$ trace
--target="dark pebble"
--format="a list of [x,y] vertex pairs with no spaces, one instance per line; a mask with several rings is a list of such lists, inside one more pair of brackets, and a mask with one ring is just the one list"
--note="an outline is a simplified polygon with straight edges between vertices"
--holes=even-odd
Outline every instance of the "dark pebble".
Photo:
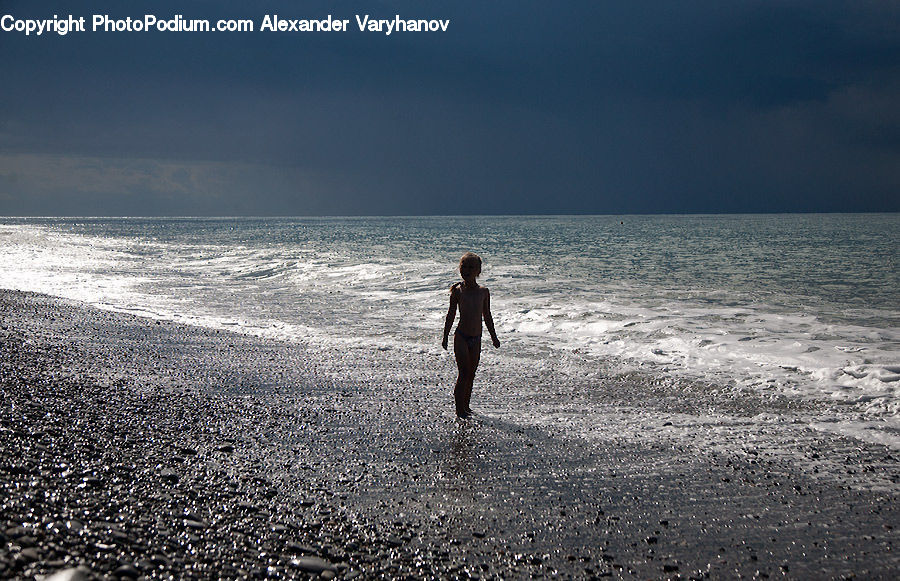
[[98,488],[102,486],[102,480],[98,478],[94,477],[87,477],[83,479],[83,486],[95,488]]
[[5,534],[7,537],[15,539],[22,536],[26,535],[27,531],[22,527],[13,527],[5,530]]
[[65,522],[66,526],[69,530],[77,532],[83,530],[85,526],[81,520],[77,519],[70,519]]
[[39,543],[36,538],[30,535],[26,535],[18,538],[17,541],[20,547],[26,548],[35,546]]
[[129,578],[134,579],[138,578],[141,574],[136,568],[130,565],[122,565],[113,571],[113,575],[120,578]]
[[157,555],[153,555],[150,559],[150,563],[156,566],[169,567],[173,564],[170,559],[163,555]]
[[318,552],[312,547],[294,542],[290,542],[285,545],[289,552],[296,554],[307,555],[314,555]]
[[136,568],[142,571],[147,571],[153,569],[154,565],[148,560],[144,559],[139,559],[135,564]]
[[180,477],[175,471],[169,469],[161,471],[160,475],[163,481],[168,482],[174,484],[179,481]]

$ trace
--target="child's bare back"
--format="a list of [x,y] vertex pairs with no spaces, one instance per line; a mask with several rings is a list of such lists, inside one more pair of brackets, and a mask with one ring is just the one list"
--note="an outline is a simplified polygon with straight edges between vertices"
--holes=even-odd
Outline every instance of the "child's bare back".
[[454,334],[454,352],[459,372],[454,392],[457,416],[466,417],[472,414],[469,405],[475,373],[480,359],[482,327],[482,319],[487,327],[495,347],[499,347],[500,343],[495,331],[490,308],[490,293],[488,289],[477,284],[476,277],[481,273],[481,259],[475,253],[467,253],[460,259],[459,270],[463,281],[452,286],[450,293],[450,304],[445,323],[442,345],[447,350],[449,333],[459,309],[459,323]]

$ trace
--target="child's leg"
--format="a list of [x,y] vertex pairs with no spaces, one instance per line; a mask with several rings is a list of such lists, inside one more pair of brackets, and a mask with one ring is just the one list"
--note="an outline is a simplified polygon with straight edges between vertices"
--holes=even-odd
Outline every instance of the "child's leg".
[[458,370],[458,376],[455,387],[454,394],[456,406],[456,412],[458,416],[463,417],[469,415],[468,402],[471,395],[472,384],[474,377],[474,368],[471,355],[470,350],[465,339],[458,334],[454,334],[454,349]]
[[474,378],[480,359],[481,345],[481,341],[476,341],[474,345],[467,345],[469,353],[470,366],[471,372],[469,379],[464,392],[464,408],[467,414],[471,414],[470,401],[473,389]]

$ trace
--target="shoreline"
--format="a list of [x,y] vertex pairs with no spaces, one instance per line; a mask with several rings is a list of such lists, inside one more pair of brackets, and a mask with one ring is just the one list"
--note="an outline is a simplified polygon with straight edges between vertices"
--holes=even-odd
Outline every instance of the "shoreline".
[[[470,423],[453,420],[448,371],[437,364],[408,370],[390,354],[368,355],[356,361],[311,356],[302,346],[111,312],[37,294],[0,290],[0,369],[5,403],[0,416],[0,461],[4,502],[0,532],[0,576],[25,580],[83,564],[96,576],[164,578],[324,577],[353,578],[437,577],[530,578],[534,576],[652,578],[752,576],[893,578],[900,570],[896,544],[898,460],[884,447],[808,430],[799,445],[804,458],[839,458],[850,479],[820,478],[814,465],[732,442],[717,451],[715,430],[693,445],[638,431],[647,420],[630,409],[627,380],[607,394],[609,433],[638,430],[628,442],[613,436],[586,441],[490,411],[490,402],[509,393],[484,394],[487,411]],[[341,379],[349,364],[370,366],[369,380]],[[858,483],[893,481],[888,490],[867,490]],[[641,394],[645,398],[684,394]]]

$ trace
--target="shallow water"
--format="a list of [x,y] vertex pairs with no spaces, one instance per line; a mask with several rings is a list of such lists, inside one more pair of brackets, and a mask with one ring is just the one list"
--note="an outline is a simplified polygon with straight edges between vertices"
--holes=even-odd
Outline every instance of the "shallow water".
[[525,390],[553,389],[528,370],[553,360],[553,370],[598,384],[611,375],[638,371],[648,384],[675,379],[714,385],[722,389],[825,403],[808,424],[900,448],[900,272],[897,267],[900,215],[864,215],[488,217],[238,219],[0,219],[0,286],[71,298],[105,308],[304,343],[312,348],[357,347],[346,353],[386,350],[423,354],[438,351],[449,286],[456,280],[455,261],[465,250],[477,250],[485,259],[482,283],[492,288],[492,305],[503,347],[489,356],[498,364],[490,380]]

